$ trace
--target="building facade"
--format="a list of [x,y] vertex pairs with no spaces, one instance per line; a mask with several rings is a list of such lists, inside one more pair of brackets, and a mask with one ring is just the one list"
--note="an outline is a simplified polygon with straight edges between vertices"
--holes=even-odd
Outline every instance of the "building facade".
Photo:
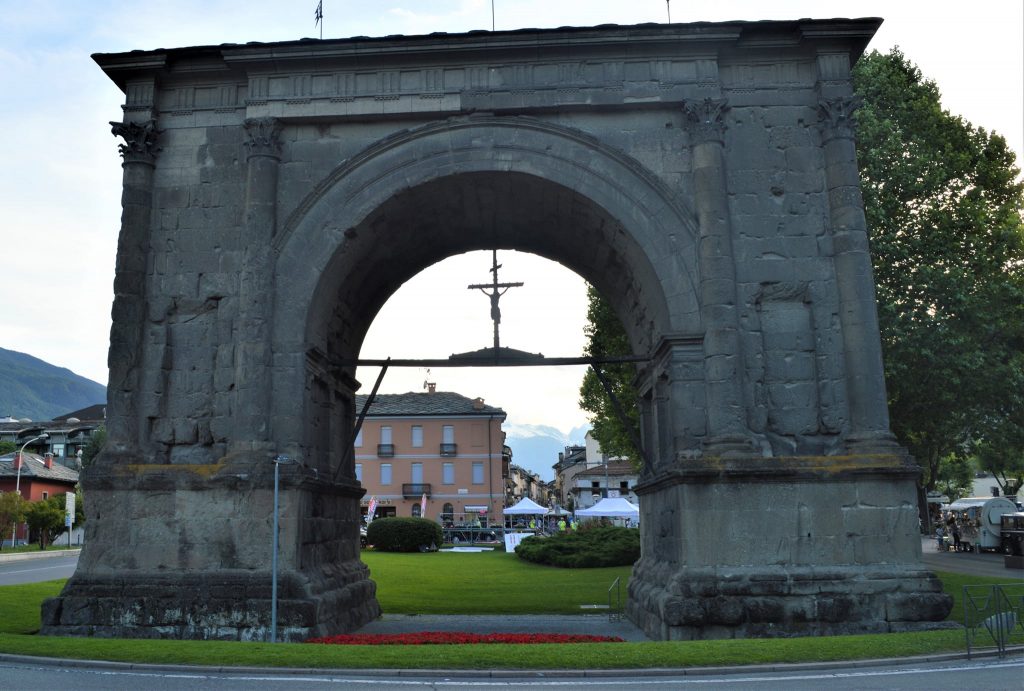
[[[104,426],[105,405],[98,404],[45,421],[17,420],[13,418],[0,419],[0,442],[11,442],[19,448],[28,441],[26,450],[44,457],[50,454],[55,463],[80,470],[80,454],[89,443],[90,439]],[[45,438],[37,439],[45,434]]]
[[542,480],[538,474],[515,464],[511,464],[506,482],[506,505],[510,506],[525,498],[528,498],[540,505],[550,507],[559,502],[558,496],[554,491],[554,485]]
[[[43,456],[28,452],[22,453],[14,452],[0,456],[0,493],[17,491],[28,502],[42,501],[54,496],[74,493],[79,479],[79,472],[56,462],[50,453]],[[15,527],[15,543],[20,544],[28,541],[28,527],[24,522]],[[11,534],[4,534],[0,538],[5,546],[11,544]]]
[[563,507],[577,510],[589,508],[605,497],[622,497],[635,504],[639,502],[635,490],[639,479],[639,472],[628,459],[608,456],[602,452],[598,443],[589,430],[585,436],[585,446],[571,446],[559,454],[559,460],[554,466],[556,477],[555,481]]
[[[485,404],[482,398],[471,399],[456,393],[435,391],[432,386],[427,393],[382,394],[375,397],[355,441],[355,474],[366,491],[361,503],[363,517],[367,515],[371,500],[376,500],[374,516],[422,516],[446,524],[500,525],[509,463],[501,426],[507,414],[502,409]],[[356,408],[361,411],[367,397],[359,395]]]
[[586,447],[577,445],[566,446],[564,452],[558,452],[558,462],[553,466],[554,472],[553,491],[560,505],[571,510],[575,508],[572,502],[572,495],[570,491],[574,476],[586,468]]

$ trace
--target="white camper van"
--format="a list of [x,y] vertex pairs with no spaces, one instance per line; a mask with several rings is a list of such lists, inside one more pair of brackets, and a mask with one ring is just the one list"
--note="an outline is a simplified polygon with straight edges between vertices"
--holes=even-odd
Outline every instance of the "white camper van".
[[998,550],[1000,546],[1001,515],[1015,513],[1017,508],[1013,501],[1005,497],[973,497],[958,500],[949,505],[944,511],[956,522],[960,529],[962,550]]

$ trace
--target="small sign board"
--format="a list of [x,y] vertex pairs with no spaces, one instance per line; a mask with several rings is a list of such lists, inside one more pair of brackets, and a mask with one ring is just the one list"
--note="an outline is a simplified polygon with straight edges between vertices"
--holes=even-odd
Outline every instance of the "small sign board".
[[507,552],[513,552],[520,542],[527,537],[534,535],[534,533],[530,532],[512,533],[514,532],[506,532],[504,535],[505,547]]
[[65,508],[66,510],[67,520],[66,524],[69,528],[74,522],[75,511],[76,503],[76,497],[74,492],[65,493],[66,503]]

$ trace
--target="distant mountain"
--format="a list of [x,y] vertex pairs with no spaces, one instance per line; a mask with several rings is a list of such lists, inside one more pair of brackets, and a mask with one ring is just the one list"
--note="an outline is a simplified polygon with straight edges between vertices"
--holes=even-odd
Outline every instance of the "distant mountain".
[[30,355],[0,348],[0,417],[9,416],[18,419],[26,418],[36,421],[50,420],[60,415],[106,401],[106,387],[63,368],[57,367]]
[[565,447],[574,444],[582,445],[585,432],[589,429],[589,425],[575,428],[567,434],[551,426],[524,424],[506,424],[502,426],[506,434],[506,444],[512,449],[513,463],[529,470],[540,476],[542,480],[549,481],[554,478],[553,466],[558,460],[558,454],[564,451]]

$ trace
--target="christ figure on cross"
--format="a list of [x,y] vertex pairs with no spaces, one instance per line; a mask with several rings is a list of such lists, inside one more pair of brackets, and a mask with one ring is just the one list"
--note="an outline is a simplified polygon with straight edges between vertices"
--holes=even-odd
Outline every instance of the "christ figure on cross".
[[499,305],[500,297],[506,293],[509,288],[524,286],[523,282],[507,283],[498,283],[498,269],[502,267],[497,263],[496,248],[493,252],[493,258],[491,271],[493,275],[491,284],[470,284],[467,289],[478,289],[485,294],[489,296],[491,303],[491,318],[494,323],[494,347],[496,351],[499,347],[499,327],[501,316]]

